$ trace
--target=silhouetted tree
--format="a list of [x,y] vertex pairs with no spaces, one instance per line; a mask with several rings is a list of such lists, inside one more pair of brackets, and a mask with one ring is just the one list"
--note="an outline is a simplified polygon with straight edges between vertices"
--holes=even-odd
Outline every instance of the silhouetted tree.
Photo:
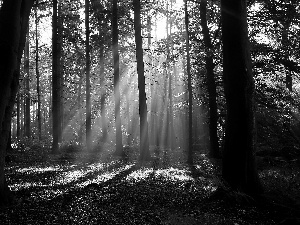
[[36,43],[35,50],[36,51],[35,54],[36,72],[37,98],[38,106],[37,111],[38,129],[38,136],[39,140],[40,140],[42,136],[41,123],[41,101],[40,86],[40,82],[39,63],[39,49],[38,30],[38,24],[39,20],[38,15],[38,6],[39,2],[40,1],[36,0],[35,7],[35,45]]
[[223,69],[225,96],[227,107],[226,130],[223,157],[223,161],[222,174],[225,181],[233,188],[251,194],[257,193],[261,191],[261,187],[255,165],[255,118],[254,109],[255,105],[254,96],[254,92],[255,88],[252,73],[248,34],[247,17],[247,9],[246,0],[221,0],[221,6],[222,28],[223,54]]
[[86,58],[86,142],[87,150],[91,150],[91,109],[90,90],[90,55],[89,36],[89,0],[85,0],[85,24],[86,40],[85,44]]
[[30,125],[31,121],[30,116],[31,118],[30,111],[30,101],[31,103],[30,94],[30,80],[29,61],[29,28],[28,28],[25,45],[24,58],[24,65],[25,83],[25,91],[26,89],[25,96],[25,135],[26,137],[30,137],[31,133]]
[[141,30],[141,25],[140,14],[141,8],[140,1],[138,0],[133,0],[134,10],[134,23],[135,35],[136,49],[137,69],[138,77],[139,99],[139,103],[140,125],[140,160],[147,160],[150,158],[149,145],[148,129],[147,114],[147,105],[146,101],[145,82],[144,69],[143,54],[142,41]]
[[7,147],[7,143],[10,131],[11,118],[13,107],[15,102],[16,94],[18,90],[21,58],[23,53],[26,37],[26,33],[28,28],[29,16],[31,8],[33,4],[33,0],[4,0],[0,10],[0,88],[0,164],[0,205],[4,205],[10,203],[12,199],[5,178],[4,170],[6,149]]
[[52,81],[52,128],[53,136],[52,151],[53,153],[57,153],[59,149],[59,142],[61,139],[61,113],[60,109],[61,105],[61,94],[60,96],[61,90],[61,85],[60,70],[59,68],[60,64],[58,36],[58,15],[57,11],[58,7],[58,2],[57,0],[53,0],[53,4],[52,27]]
[[217,104],[216,100],[217,96],[214,74],[213,52],[213,48],[210,37],[209,30],[207,23],[207,0],[201,0],[200,5],[200,14],[202,30],[206,57],[205,55],[206,78],[207,86],[209,98],[209,126],[210,148],[210,153],[209,153],[211,157],[219,157],[219,145],[217,131],[218,117],[217,108]]
[[189,37],[189,20],[187,4],[187,0],[185,0],[185,19],[186,39],[186,63],[187,67],[188,85],[188,129],[189,133],[188,138],[189,138],[188,143],[188,163],[192,163],[193,159],[193,131],[192,126],[193,120],[192,122],[193,115],[192,111],[193,109],[192,102],[193,104],[192,98],[193,100],[192,91],[191,75],[190,68],[190,56]]

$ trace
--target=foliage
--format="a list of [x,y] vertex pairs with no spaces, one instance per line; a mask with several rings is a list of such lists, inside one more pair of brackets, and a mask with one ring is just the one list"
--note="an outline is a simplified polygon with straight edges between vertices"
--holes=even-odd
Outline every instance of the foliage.
[[[19,160],[8,165],[6,169],[8,185],[15,192],[16,200],[15,205],[1,209],[0,218],[3,223],[17,224],[22,223],[40,223],[44,224],[63,223],[79,224],[83,223],[122,224],[227,224],[235,223],[252,224],[271,224],[282,221],[288,217],[285,207],[290,210],[289,218],[297,219],[295,200],[291,199],[298,195],[299,175],[296,168],[285,168],[274,170],[265,170],[261,173],[268,195],[276,194],[276,204],[280,204],[280,206],[267,202],[261,203],[256,200],[248,202],[243,200],[249,198],[241,193],[228,191],[220,195],[216,190],[218,186],[226,188],[217,178],[218,168],[204,155],[198,155],[194,169],[182,162],[173,161],[180,158],[180,150],[173,157],[171,153],[169,163],[163,167],[159,165],[154,171],[151,163],[142,165],[133,162],[131,157],[126,164],[110,155],[114,152],[106,149],[97,156],[75,151],[68,152],[74,157],[62,158],[63,153],[59,156],[49,155],[47,148],[40,147],[35,149],[31,148],[26,151],[13,150]],[[284,190],[294,190],[292,192]],[[283,197],[278,198],[278,194]],[[289,197],[285,198],[286,193]]]

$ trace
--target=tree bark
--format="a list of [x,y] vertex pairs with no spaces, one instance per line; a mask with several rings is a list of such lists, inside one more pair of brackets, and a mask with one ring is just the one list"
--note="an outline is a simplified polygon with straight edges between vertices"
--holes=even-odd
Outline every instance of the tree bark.
[[108,134],[107,126],[106,109],[105,100],[106,102],[106,89],[105,85],[104,60],[104,43],[103,39],[104,37],[102,36],[100,51],[100,77],[101,95],[100,99],[101,113],[102,129],[102,133],[101,142],[106,142]]
[[185,0],[185,19],[186,39],[186,57],[187,61],[186,62],[187,66],[188,86],[188,109],[189,114],[188,119],[188,129],[189,133],[188,138],[189,136],[188,145],[188,163],[190,163],[190,165],[193,161],[193,131],[192,127],[193,119],[192,120],[193,116],[192,109],[193,111],[192,100],[193,96],[192,95],[192,84],[191,79],[190,66],[189,39],[189,22],[187,6],[187,0]]
[[35,48],[36,52],[35,56],[36,70],[37,91],[37,98],[38,104],[37,111],[38,129],[38,137],[40,141],[42,137],[41,118],[41,102],[40,87],[40,83],[39,64],[39,49],[38,30],[38,0],[36,0],[35,17],[35,39],[36,44]]
[[134,26],[135,32],[136,52],[137,68],[138,78],[139,100],[139,104],[140,126],[140,161],[150,160],[149,142],[148,131],[147,112],[147,108],[145,86],[144,66],[143,57],[142,39],[141,32],[141,26],[140,13],[141,9],[140,0],[133,0],[134,10]]
[[25,47],[24,55],[25,55],[24,67],[25,81],[25,86],[26,90],[25,97],[25,136],[29,138],[31,135],[31,131],[30,126],[31,121],[30,116],[31,118],[30,111],[30,81],[29,62],[29,28],[27,31]]
[[224,86],[227,108],[226,131],[223,158],[222,174],[225,181],[234,189],[251,194],[259,193],[262,190],[255,165],[255,119],[254,82],[252,74],[251,61],[249,47],[246,0],[221,0],[221,9],[223,44],[223,66]]
[[61,104],[60,87],[61,87],[60,82],[61,81],[59,71],[60,59],[59,54],[58,31],[58,19],[57,10],[58,4],[57,0],[53,0],[53,8],[52,27],[53,31],[52,32],[52,67],[52,124],[53,136],[52,151],[53,153],[57,153],[59,149],[59,142],[61,138],[61,119],[60,108]]
[[85,19],[86,39],[85,48],[86,54],[86,146],[88,151],[92,150],[91,149],[92,142],[91,137],[91,108],[90,89],[90,55],[89,36],[89,0],[85,0]]
[[120,113],[120,104],[119,75],[119,63],[118,42],[118,11],[117,0],[113,0],[112,19],[112,41],[114,68],[114,87],[115,109],[115,116],[116,138],[116,148],[115,155],[121,156],[123,151],[122,140],[121,120]]
[[57,67],[59,79],[59,88],[60,104],[59,108],[60,120],[60,126],[59,128],[60,130],[58,142],[61,143],[63,138],[64,118],[64,85],[63,66],[63,56],[62,58],[63,52],[63,47],[62,49],[63,41],[63,25],[62,6],[62,0],[60,0],[59,2],[58,0],[57,19]]
[[209,30],[207,23],[207,0],[201,0],[200,5],[200,14],[202,30],[205,48],[206,57],[205,58],[206,62],[205,67],[206,65],[206,79],[208,91],[209,99],[209,125],[210,147],[210,151],[209,153],[210,157],[216,158],[219,157],[219,145],[217,131],[218,118],[217,107],[217,95],[214,74],[213,51],[213,47],[211,41]]
[[[173,99],[172,76],[174,76],[175,73],[174,67],[175,69],[175,63],[173,58],[172,62],[173,66],[173,71],[174,73],[172,74],[169,71],[169,91],[168,89],[169,97],[169,109],[168,114],[169,120],[168,118],[169,123],[168,136],[169,142],[169,146],[173,151],[175,148],[175,134],[174,130],[173,111]],[[167,49],[168,54],[167,59],[168,57],[168,64],[170,64],[171,60],[171,54],[173,54],[173,42],[171,37],[172,33],[172,24],[173,18],[169,19],[171,18],[167,17],[167,23],[169,23],[169,27],[168,44]],[[173,1],[171,1],[170,11],[171,10],[172,12],[173,5]],[[169,47],[170,41],[171,43],[171,50]]]
[[28,25],[30,10],[34,0],[8,0],[3,2],[0,12],[0,34],[1,32],[0,41],[0,100],[1,104],[0,105],[0,205],[5,205],[11,203],[12,200],[9,189],[5,180],[4,170],[5,160],[5,155],[10,128],[12,111],[18,87],[20,63],[25,44],[26,33]]

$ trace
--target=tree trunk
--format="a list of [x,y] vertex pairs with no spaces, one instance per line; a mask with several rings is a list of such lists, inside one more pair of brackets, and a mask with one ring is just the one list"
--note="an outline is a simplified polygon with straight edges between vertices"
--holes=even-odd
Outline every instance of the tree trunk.
[[[100,101],[101,111],[102,130],[102,135],[101,142],[106,142],[108,134],[107,127],[106,108],[105,102],[106,100],[106,90],[105,83],[104,64],[104,42],[105,41],[101,40],[100,55],[100,77],[101,95]],[[103,35],[101,38],[103,39]]]
[[38,128],[38,137],[40,141],[42,136],[41,125],[41,102],[40,87],[40,83],[39,64],[39,49],[38,30],[38,0],[36,0],[35,17],[35,31],[36,41],[35,39],[36,45],[36,52],[35,57],[36,67],[36,71],[37,89],[37,98],[38,104],[37,112]]
[[210,157],[216,158],[219,157],[219,145],[217,131],[218,117],[217,108],[217,104],[216,100],[217,96],[215,80],[214,76],[213,49],[207,23],[207,0],[201,0],[200,5],[200,13],[202,30],[204,41],[206,57],[206,65],[205,63],[206,69],[207,84],[209,99],[209,125],[210,147],[210,151],[209,153]]
[[188,163],[190,163],[190,165],[193,161],[193,136],[192,121],[193,116],[192,109],[192,97],[193,99],[192,92],[191,74],[190,71],[190,62],[189,43],[189,31],[188,26],[189,28],[189,22],[187,6],[187,0],[185,0],[185,18],[186,38],[186,57],[187,61],[186,62],[187,66],[188,86],[188,94],[189,92],[188,99],[188,107],[189,115],[188,120],[189,118],[188,124],[189,130],[188,128],[189,133],[188,150]]
[[[175,147],[175,134],[174,130],[173,111],[173,96],[172,79],[172,75],[174,75],[175,73],[174,69],[175,65],[174,62],[174,58],[173,61],[173,74],[170,73],[172,72],[169,72],[169,91],[168,89],[169,97],[169,109],[168,114],[169,120],[168,118],[169,123],[168,136],[169,142],[169,146],[173,151]],[[167,23],[169,23],[169,28],[168,43],[167,49],[168,55],[168,63],[170,67],[171,58],[171,54],[173,54],[173,44],[171,36],[172,34],[172,17],[170,20],[167,16],[168,19]],[[170,9],[172,12],[173,2],[174,1],[171,1],[171,5]],[[171,51],[169,47],[170,42],[172,42],[171,45]]]
[[255,88],[252,73],[248,34],[246,0],[222,0],[221,5],[223,53],[223,66],[224,86],[227,108],[226,131],[224,148],[222,173],[223,177],[232,188],[251,194],[260,193],[261,187],[255,165],[255,118],[254,110],[255,106],[254,97],[254,92]]
[[83,132],[82,128],[83,124],[82,113],[82,101],[81,97],[82,91],[82,82],[85,70],[83,70],[80,75],[79,81],[78,83],[78,87],[77,104],[77,109],[79,114],[78,119],[79,128],[78,129],[78,140],[81,144],[83,141]]
[[90,151],[91,149],[92,142],[91,137],[91,108],[90,89],[90,55],[89,36],[89,0],[85,0],[85,19],[86,39],[85,48],[86,54],[86,142],[87,150]]
[[121,120],[120,113],[120,105],[119,76],[119,63],[118,42],[118,11],[117,0],[113,0],[112,21],[112,41],[114,68],[114,87],[115,109],[115,116],[116,138],[116,148],[115,155],[121,156],[123,151],[122,140]]
[[62,9],[62,0],[61,0],[59,1],[58,2],[58,12],[57,21],[57,50],[58,66],[57,66],[59,78],[59,85],[60,107],[59,111],[60,115],[60,126],[59,128],[60,130],[58,142],[61,143],[62,141],[63,136],[64,120],[64,112],[63,108],[64,104],[64,85],[63,66],[63,56],[62,58],[63,52],[62,44],[63,42],[63,28]]
[[140,11],[141,9],[140,0],[133,0],[134,10],[134,24],[135,34],[136,50],[137,68],[138,78],[139,100],[139,104],[140,126],[140,161],[149,160],[150,156],[149,145],[148,128],[147,115],[147,108],[145,86],[144,66],[143,57],[143,52],[142,43],[141,28]]
[[5,205],[10,203],[12,199],[9,193],[9,189],[5,180],[4,170],[5,160],[5,155],[10,128],[12,111],[18,87],[20,62],[25,44],[26,33],[28,25],[30,10],[34,0],[10,0],[4,2],[0,11],[0,34],[1,32],[0,41],[0,100],[1,104],[0,105],[0,205]]
[[30,116],[31,118],[30,111],[30,81],[29,62],[29,29],[28,29],[26,37],[25,50],[25,54],[24,52],[25,58],[24,65],[25,83],[26,92],[25,99],[25,136],[29,138],[31,135],[30,122],[31,124]]
[[53,31],[52,32],[52,51],[53,51],[52,55],[53,59],[52,70],[52,124],[53,136],[52,151],[53,153],[57,153],[59,149],[59,143],[61,135],[61,117],[60,113],[61,113],[60,109],[61,105],[60,91],[61,87],[60,82],[61,80],[59,72],[60,59],[59,54],[58,31],[58,23],[57,6],[58,8],[57,0],[53,0],[53,8],[52,27]]
[[152,75],[152,64],[151,45],[151,29],[152,31],[151,22],[151,17],[150,12],[148,12],[147,19],[147,31],[148,37],[147,35],[148,43],[148,56],[149,62],[148,76],[150,80],[150,93],[151,97],[150,110],[149,135],[150,133],[149,141],[149,145],[155,145],[156,142],[155,137],[156,137],[155,132],[155,119],[154,114],[155,116],[155,111],[153,110],[155,102],[154,101],[154,94],[155,76]]

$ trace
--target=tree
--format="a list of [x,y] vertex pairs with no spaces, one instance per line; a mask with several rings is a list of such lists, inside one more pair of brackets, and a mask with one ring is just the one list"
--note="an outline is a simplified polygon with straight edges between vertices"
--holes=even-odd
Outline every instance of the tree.
[[60,107],[61,109],[61,87],[60,68],[59,70],[60,64],[60,59],[58,37],[58,14],[57,12],[58,2],[57,0],[53,0],[53,6],[52,29],[52,65],[52,124],[53,136],[52,151],[53,153],[57,153],[59,149],[59,142],[61,138],[61,112]]
[[85,45],[86,57],[86,142],[87,150],[91,150],[91,109],[90,90],[90,55],[89,36],[89,0],[85,0],[85,17],[86,41]]
[[57,16],[57,70],[59,82],[59,92],[60,104],[59,113],[60,121],[59,128],[60,130],[58,138],[59,143],[61,143],[63,137],[62,137],[64,125],[64,82],[63,59],[62,54],[63,56],[63,37],[62,39],[63,33],[63,23],[62,4],[62,0],[58,1]]
[[25,136],[29,138],[31,134],[30,123],[31,123],[30,114],[30,101],[31,103],[30,94],[30,80],[29,61],[29,29],[28,29],[26,37],[25,48],[24,54],[25,58],[24,63],[25,84],[26,87],[24,88],[26,89],[25,96]]
[[122,143],[122,133],[121,126],[120,107],[120,103],[119,76],[119,63],[118,42],[118,4],[117,6],[118,1],[117,0],[113,0],[112,17],[112,43],[114,67],[114,87],[115,109],[115,116],[116,138],[116,149],[115,154],[118,155],[122,155],[123,148]]
[[224,179],[232,188],[251,194],[255,194],[261,192],[261,186],[255,166],[255,118],[254,109],[255,105],[254,98],[254,81],[253,81],[248,39],[247,12],[246,0],[221,0],[221,6],[223,53],[223,72],[225,96],[227,107],[226,130],[223,157],[222,175]]
[[188,143],[188,163],[192,163],[193,159],[193,137],[192,126],[193,120],[192,122],[193,115],[192,111],[193,109],[192,102],[193,104],[192,98],[193,100],[192,91],[191,73],[190,70],[190,57],[189,38],[189,18],[188,13],[187,0],[185,0],[185,23],[186,35],[185,39],[186,43],[186,63],[187,67],[188,85],[188,129],[189,133],[188,138],[189,138]]
[[107,127],[106,108],[105,102],[106,100],[106,94],[105,79],[105,75],[104,70],[105,72],[104,61],[104,43],[103,38],[104,40],[104,34],[103,36],[104,30],[103,32],[101,28],[99,30],[100,35],[102,33],[101,38],[100,36],[101,41],[100,54],[99,53],[100,63],[100,84],[102,91],[101,89],[100,108],[101,112],[102,128],[102,136],[101,141],[105,143],[108,135]]
[[210,147],[210,157],[219,157],[219,145],[217,131],[218,120],[217,105],[216,99],[217,97],[216,87],[214,75],[213,51],[213,47],[211,41],[209,30],[207,23],[207,0],[201,0],[200,5],[200,13],[202,30],[206,57],[205,56],[206,78],[207,86],[209,98],[209,125]]
[[30,11],[34,0],[5,0],[0,10],[0,34],[1,32],[0,41],[0,100],[1,104],[0,105],[0,205],[9,204],[12,200],[9,189],[6,182],[4,173],[5,157],[6,150],[9,132],[10,130],[11,117],[17,91],[18,90],[19,72],[22,54],[24,49],[26,37],[26,33],[28,26]]
[[36,45],[35,52],[36,71],[37,93],[37,98],[38,106],[37,112],[38,128],[38,137],[40,141],[42,136],[41,125],[41,101],[40,86],[40,82],[39,63],[39,49],[38,30],[38,0],[36,0],[35,6],[35,41]]
[[134,10],[134,23],[135,35],[136,49],[137,69],[138,77],[139,99],[139,104],[140,126],[140,160],[142,161],[150,159],[149,144],[148,130],[147,113],[147,108],[145,86],[144,66],[143,57],[142,39],[141,32],[141,26],[140,13],[141,9],[140,0],[133,0]]

